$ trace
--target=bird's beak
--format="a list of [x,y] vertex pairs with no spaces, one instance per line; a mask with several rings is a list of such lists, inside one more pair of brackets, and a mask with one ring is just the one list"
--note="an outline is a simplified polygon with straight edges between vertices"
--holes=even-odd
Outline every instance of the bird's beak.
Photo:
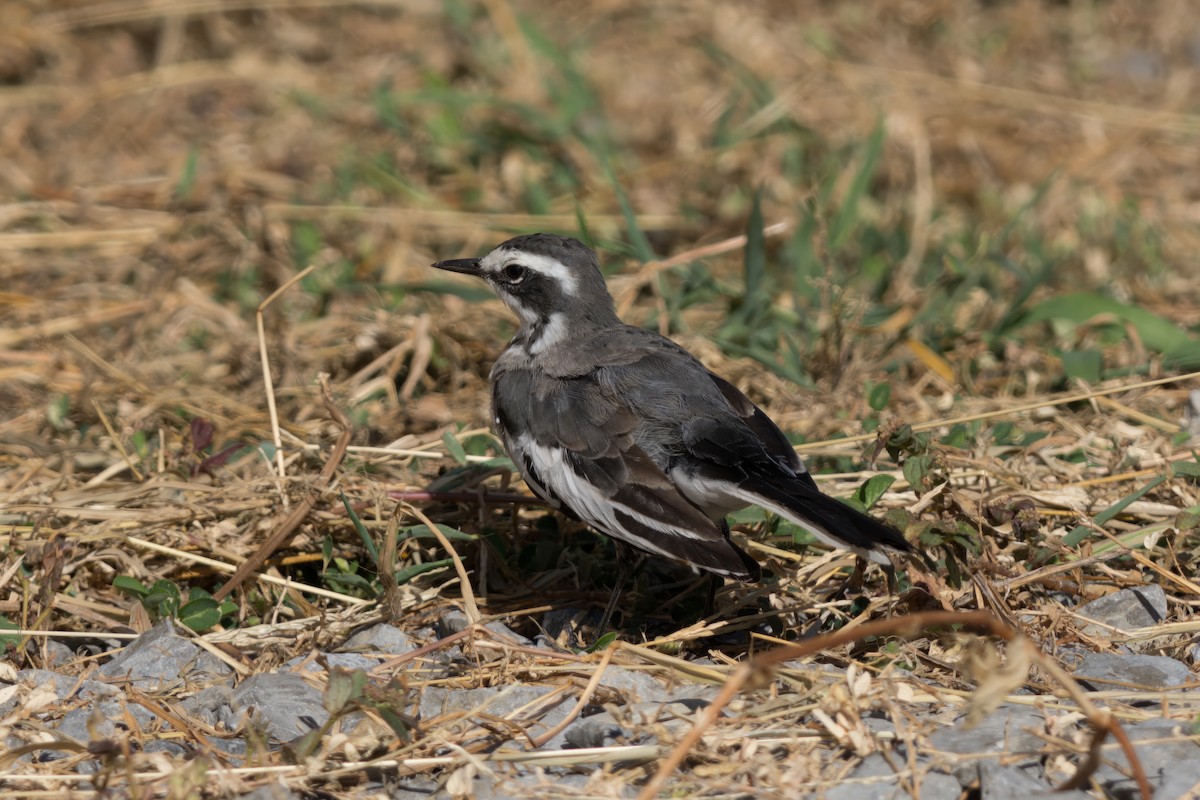
[[442,261],[432,264],[434,268],[480,277],[480,258],[467,258]]

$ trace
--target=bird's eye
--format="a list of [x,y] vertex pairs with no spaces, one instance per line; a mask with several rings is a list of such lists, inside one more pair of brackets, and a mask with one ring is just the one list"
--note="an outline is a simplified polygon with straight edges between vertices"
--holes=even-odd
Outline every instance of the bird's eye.
[[517,284],[524,280],[527,275],[527,268],[519,264],[508,264],[502,271],[503,276],[506,281],[511,284]]

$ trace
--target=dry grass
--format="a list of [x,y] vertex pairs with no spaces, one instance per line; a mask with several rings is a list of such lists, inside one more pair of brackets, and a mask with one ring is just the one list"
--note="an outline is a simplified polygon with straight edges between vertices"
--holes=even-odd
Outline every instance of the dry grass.
[[[551,682],[575,703],[603,663],[648,670],[678,683],[723,684],[744,660],[743,646],[713,647],[710,637],[769,624],[785,639],[814,622],[840,630],[927,609],[991,611],[1048,651],[1061,642],[1105,650],[1121,640],[1083,637],[1069,604],[1151,581],[1173,598],[1168,621],[1129,636],[1143,651],[1185,658],[1198,629],[1195,524],[1180,512],[1200,503],[1187,428],[1188,392],[1200,386],[1131,320],[1102,314],[1071,324],[1010,325],[1017,296],[1032,304],[1071,291],[1102,292],[1188,329],[1200,325],[1198,282],[1196,12],[1188,3],[915,2],[638,4],[357,2],[36,3],[0,4],[0,615],[22,630],[8,654],[18,667],[44,664],[46,632],[121,635],[150,624],[144,606],[112,587],[117,575],[212,589],[260,549],[266,575],[238,587],[236,610],[200,639],[245,673],[339,641],[354,627],[383,616],[415,629],[465,602],[528,633],[545,609],[600,602],[607,556],[529,503],[519,505],[486,428],[486,370],[512,325],[494,300],[476,302],[426,270],[435,258],[479,250],[517,230],[589,228],[616,273],[610,283],[628,320],[667,329],[795,432],[829,492],[852,495],[866,466],[898,477],[879,502],[915,527],[975,531],[966,582],[914,563],[897,598],[872,574],[865,599],[823,601],[850,566],[842,555],[818,556],[756,522],[739,529],[779,582],[728,589],[722,606],[765,611],[696,623],[656,613],[639,644],[592,656],[524,649],[473,627],[459,639],[478,664],[460,685]],[[840,646],[814,657],[836,671],[784,670],[748,689],[685,755],[676,790],[785,796],[774,786],[833,786],[857,759],[886,745],[861,720],[871,710],[905,721],[911,741],[965,706],[974,690],[966,667],[977,643],[919,635]],[[499,722],[482,713],[431,724],[404,745],[380,725],[322,745],[320,766],[293,768],[274,755],[235,770],[208,752],[209,776],[129,749],[143,736],[201,737],[164,699],[160,727],[114,744],[110,781],[165,795],[166,776],[220,795],[275,781],[352,795],[366,762],[397,775],[427,773],[452,782],[508,761],[606,763],[593,782],[598,795],[649,775],[669,745],[543,755],[496,747],[539,716]],[[739,307],[745,225],[759,185],[771,263],[792,263],[801,230],[817,259],[808,294],[786,274],[771,303],[780,341],[799,330],[811,385],[803,388],[745,355],[719,333]],[[493,543],[453,541],[467,586],[448,564],[389,591],[382,611],[351,583],[322,580],[322,544],[371,579],[373,567],[338,492],[380,542],[392,520],[417,526],[420,514]],[[888,432],[905,423],[962,441],[930,444],[931,468],[916,484],[878,447],[868,417]],[[21,766],[20,797],[48,796],[80,781],[67,762]],[[1131,691],[1092,695],[1122,721],[1170,714],[1177,692],[1146,710]],[[1047,763],[1065,780],[1091,740],[1065,728],[1046,745]],[[1100,352],[1103,386],[1065,377],[1062,353]],[[414,537],[399,544],[400,568],[447,557],[444,544]],[[435,682],[419,658],[406,661],[404,698]],[[28,737],[39,709],[26,702],[0,729]],[[1033,500],[1033,528],[998,511],[1019,497]],[[874,130],[883,134],[866,186],[854,188]],[[269,412],[259,345],[265,344],[278,423]],[[1037,698],[1052,718],[1077,705],[1047,696]],[[882,414],[864,386],[891,386]],[[817,730],[794,722],[815,708],[827,722]],[[852,213],[846,238],[836,228],[843,200]],[[261,550],[292,516],[287,542]],[[318,375],[329,375],[333,410],[322,399]],[[538,540],[559,548],[548,563],[535,551]],[[1045,691],[1051,682],[1035,669],[1027,685]],[[374,674],[390,678],[402,664],[384,661]],[[1163,476],[1116,513],[1102,513]],[[644,264],[640,241],[662,259]],[[1093,534],[1065,544],[1076,525]]]

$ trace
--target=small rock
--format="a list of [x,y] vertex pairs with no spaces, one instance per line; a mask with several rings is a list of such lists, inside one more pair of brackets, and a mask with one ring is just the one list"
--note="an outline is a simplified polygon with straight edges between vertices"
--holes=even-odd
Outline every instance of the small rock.
[[433,800],[439,795],[440,787],[438,782],[422,776],[405,777],[390,787],[390,800]]
[[981,800],[1025,800],[1029,798],[1044,798],[1048,800],[1060,798],[1067,800],[1086,800],[1090,795],[1078,790],[1067,793],[1058,793],[1050,783],[1037,777],[1026,770],[1018,767],[1002,765],[991,761],[982,761],[978,768],[981,792]]
[[205,736],[204,738],[211,747],[224,754],[225,759],[234,765],[238,765],[247,754],[249,749],[246,739],[239,737],[227,738],[211,737]]
[[1076,609],[1075,613],[1080,617],[1104,624],[1085,623],[1081,619],[1080,632],[1089,636],[1107,637],[1112,634],[1110,627],[1120,631],[1128,631],[1157,624],[1165,618],[1167,613],[1167,598],[1161,586],[1156,583],[1138,587],[1125,589],[1099,598]]
[[[545,709],[535,705],[537,701],[557,691],[557,687],[528,684],[514,684],[507,686],[488,687],[465,690],[436,687],[427,687],[420,692],[419,714],[421,721],[428,721],[447,714],[464,714],[485,713],[491,717],[502,717],[521,724],[534,737],[563,721],[573,707],[570,697],[564,696],[551,708]],[[519,737],[518,742],[525,742],[524,737]]]
[[514,631],[506,625],[498,621],[484,623],[485,628],[495,634],[502,641],[522,646],[530,646],[534,643],[530,639]]
[[444,638],[464,630],[470,625],[469,619],[465,613],[460,610],[455,609],[449,611],[441,616],[438,621],[436,627],[436,634],[439,639]]
[[[1185,421],[1186,429],[1192,437],[1200,437],[1200,389],[1194,389],[1189,392],[1188,399],[1188,405],[1185,414]],[[1196,49],[1196,61],[1200,65],[1200,37],[1196,37],[1193,41],[1193,45]]]
[[[881,753],[871,753],[848,775],[845,781],[827,790],[824,794],[825,800],[906,800],[913,796],[899,786],[893,768]],[[918,787],[919,797],[923,800],[957,800],[962,791],[958,781],[950,775],[934,771],[924,771]],[[902,758],[897,762],[908,767]]]
[[269,735],[278,741],[289,742],[324,724],[329,716],[322,702],[322,693],[308,683],[299,675],[287,673],[263,673],[246,678],[233,692],[231,706],[236,713],[248,712],[264,724]]
[[[1145,691],[1159,691],[1193,682],[1190,668],[1181,662],[1167,656],[1128,655],[1109,653],[1093,653],[1085,657],[1075,669],[1075,678],[1093,691],[1108,690],[1115,688],[1128,688]],[[1114,682],[1123,686],[1113,686]]]
[[1010,754],[1026,753],[1036,754],[1041,750],[1042,740],[1032,730],[1043,730],[1045,726],[1043,715],[1032,707],[1014,704],[1003,704],[972,728],[966,729],[964,716],[957,717],[953,726],[935,731],[929,738],[931,749],[958,754],[983,754],[999,752]]
[[957,800],[962,794],[962,789],[957,779],[952,775],[940,772],[930,771],[924,774],[918,787],[917,796],[925,800]]
[[76,657],[75,651],[63,642],[53,639],[46,641],[46,652],[45,665],[51,667],[66,663],[72,660]]
[[609,746],[619,742],[627,744],[644,744],[656,740],[658,733],[666,733],[669,738],[679,739],[693,727],[695,717],[693,708],[682,702],[652,702],[633,703],[613,710],[608,710],[585,717],[574,722],[561,735],[546,744],[547,749]]
[[[74,695],[83,698],[112,696],[120,693],[119,687],[93,680],[78,681],[78,678],[40,669],[23,669],[17,673],[19,680],[30,687],[52,684],[60,701],[65,701]],[[75,695],[70,694],[75,689]]]
[[672,697],[666,686],[647,672],[616,666],[610,666],[605,670],[599,685],[615,691],[627,702],[644,702],[655,701],[661,703],[671,702]]
[[[1125,726],[1125,731],[1134,744],[1136,752],[1156,798],[1175,798],[1194,797],[1194,789],[1200,782],[1200,747],[1194,741],[1186,740],[1138,744],[1140,740],[1180,738],[1191,733],[1176,722],[1163,718]],[[1132,798],[1138,796],[1136,782],[1126,776],[1128,768],[1124,754],[1118,749],[1106,754],[1106,762],[1096,772],[1094,780],[1103,787],[1107,797]]]
[[[960,755],[976,755],[981,759],[1002,751],[1014,766],[1038,763],[1043,740],[1033,732],[1045,729],[1044,716],[1034,708],[1015,704],[1003,704],[972,729],[965,728],[965,717],[957,717],[952,725],[938,730],[929,736],[929,749]],[[964,788],[978,780],[978,760],[954,759],[952,773]]]
[[344,652],[353,651],[366,651],[383,653],[391,655],[401,655],[415,650],[419,647],[406,632],[392,625],[383,622],[357,632],[346,641],[339,649]]
[[233,695],[233,688],[226,684],[218,684],[204,689],[192,696],[184,699],[181,703],[181,707],[190,714],[198,718],[211,727],[217,728],[222,725],[230,731],[237,726],[237,715],[232,711]]
[[373,658],[357,653],[321,653],[319,658],[310,658],[306,656],[300,656],[290,659],[279,666],[281,671],[294,671],[298,668],[305,672],[320,672],[325,671],[321,661],[331,669],[359,670],[370,671],[381,663],[377,658]]
[[240,800],[294,800],[298,796],[290,790],[287,786],[281,783],[274,783],[261,786],[247,793],[240,796]]
[[[465,613],[456,609],[446,613],[438,620],[437,629],[438,638],[445,638],[466,629],[470,624],[469,619]],[[528,646],[534,644],[531,640],[517,633],[499,621],[484,623],[483,627],[496,634],[501,640],[524,646]]]
[[[564,732],[563,737],[566,745],[573,748],[588,748],[610,746],[631,740],[633,734],[618,724],[610,712],[606,711],[574,721]],[[552,746],[554,742],[548,743],[548,749],[559,749]]]
[[127,645],[110,661],[99,668],[97,674],[111,679],[127,678],[134,687],[143,691],[158,691],[190,681],[218,678],[231,674],[231,669],[221,661],[192,642],[176,634],[171,619],[166,619]]
[[153,739],[146,742],[143,747],[143,752],[150,753],[163,753],[170,757],[179,758],[185,758],[191,755],[192,751],[188,748],[176,741],[165,739]]
[[[56,728],[57,734],[86,745],[91,739],[93,731],[97,737],[107,738],[113,737],[119,730],[126,730],[126,713],[130,716],[138,726],[147,727],[158,717],[139,704],[106,699],[93,704],[76,708],[66,713]],[[54,758],[65,757],[68,753],[58,753]],[[89,732],[89,720],[93,730]]]

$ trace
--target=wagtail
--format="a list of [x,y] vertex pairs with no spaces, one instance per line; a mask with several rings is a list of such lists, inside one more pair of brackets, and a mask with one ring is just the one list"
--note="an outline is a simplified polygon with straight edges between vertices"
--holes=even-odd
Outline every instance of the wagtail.
[[593,252],[574,238],[540,233],[511,238],[483,257],[440,261],[433,267],[483,278],[520,320],[520,329],[492,367],[490,382],[494,427],[528,487],[553,507],[575,517],[618,542],[621,571],[599,628],[605,629],[621,592],[629,564],[625,545],[689,564],[724,578],[755,582],[762,576],[759,564],[731,541],[726,514],[754,504],[799,525],[821,541],[891,568],[886,552],[911,550],[899,532],[822,493],[781,430],[734,386],[704,367],[692,354],[658,333],[622,323]]

